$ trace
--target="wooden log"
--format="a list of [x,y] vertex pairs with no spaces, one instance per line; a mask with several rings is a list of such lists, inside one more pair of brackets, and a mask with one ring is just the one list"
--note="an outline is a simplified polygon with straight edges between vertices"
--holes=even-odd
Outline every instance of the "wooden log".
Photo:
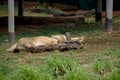
[[67,43],[71,42],[71,36],[69,32],[66,32],[66,42],[69,42]]
[[[35,16],[37,17],[25,16],[15,16],[15,24],[17,25],[21,25],[30,24],[28,25],[32,24],[30,25],[34,24],[38,24],[36,25],[40,24],[53,23],[65,23],[65,22],[69,23],[79,21],[84,22],[84,16],[75,16],[61,17],[39,17]],[[7,21],[8,23],[8,17],[7,16],[5,17],[0,17],[0,26],[8,25]]]
[[69,42],[70,43],[67,42],[53,45],[47,45],[34,47],[31,47],[27,48],[26,46],[26,51],[33,53],[39,53],[43,52],[56,50],[61,51],[66,51],[74,49],[74,50],[79,49],[81,48],[79,44],[75,42],[71,42],[73,41]]
[[43,12],[48,14],[52,14],[54,17],[63,17],[72,16],[76,16],[76,13],[75,12],[73,13],[74,12],[70,13],[72,12],[67,13],[63,11],[59,12],[56,12],[50,9],[41,9],[35,8],[32,8],[28,9],[24,9],[27,11],[31,11],[36,13],[40,13]]

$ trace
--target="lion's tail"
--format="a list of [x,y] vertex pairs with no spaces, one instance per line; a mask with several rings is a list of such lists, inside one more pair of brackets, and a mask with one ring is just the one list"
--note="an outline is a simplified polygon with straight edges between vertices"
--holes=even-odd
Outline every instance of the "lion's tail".
[[13,46],[7,49],[8,52],[12,52],[17,48],[17,44],[16,42]]

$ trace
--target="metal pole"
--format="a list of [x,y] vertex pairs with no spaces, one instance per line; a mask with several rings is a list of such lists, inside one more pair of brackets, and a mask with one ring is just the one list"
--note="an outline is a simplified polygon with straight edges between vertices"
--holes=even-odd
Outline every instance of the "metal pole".
[[96,0],[96,15],[95,16],[96,22],[102,22],[102,0]]
[[112,19],[113,15],[112,17],[113,13],[113,0],[106,0],[106,31],[108,32],[112,32]]
[[18,16],[23,16],[23,0],[18,0]]
[[8,0],[8,26],[9,40],[11,46],[14,42],[15,40],[15,30],[14,25],[15,27],[14,20],[14,0]]

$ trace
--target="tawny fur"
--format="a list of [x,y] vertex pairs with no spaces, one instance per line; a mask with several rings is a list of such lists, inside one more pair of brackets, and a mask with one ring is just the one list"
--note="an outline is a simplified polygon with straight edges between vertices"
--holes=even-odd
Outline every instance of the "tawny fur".
[[70,39],[74,41],[75,41],[79,43],[83,43],[85,38],[84,36],[79,36],[81,37],[75,37]]
[[57,40],[53,38],[44,36],[41,36],[37,37],[32,37],[22,38],[15,43],[11,48],[7,49],[7,51],[12,52],[16,49],[23,50],[27,47],[29,48],[30,47],[40,46],[43,45],[56,44],[57,44]]
[[66,41],[66,39],[65,35],[59,34],[57,35],[52,35],[51,37],[57,40],[58,43],[62,43]]
[[[57,39],[58,43],[61,43],[66,41],[66,36],[61,34],[57,34],[59,35],[53,35],[50,37]],[[74,41],[78,42],[79,43],[83,43],[83,42],[85,38],[84,36],[79,36],[81,37],[72,37],[71,40]]]

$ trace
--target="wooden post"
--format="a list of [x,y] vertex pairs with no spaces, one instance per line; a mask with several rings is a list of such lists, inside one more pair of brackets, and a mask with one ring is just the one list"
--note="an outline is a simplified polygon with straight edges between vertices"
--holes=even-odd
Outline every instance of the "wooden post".
[[67,43],[71,42],[71,36],[69,32],[66,32],[66,41]]
[[112,21],[113,9],[113,0],[106,0],[106,31],[108,32],[112,32]]
[[1,5],[4,5],[4,0],[1,0]]
[[42,7],[44,3],[44,0],[41,0],[39,1],[41,4]]
[[23,16],[23,0],[18,0],[18,16]]
[[77,8],[80,9],[80,0],[77,0]]
[[14,20],[14,0],[8,0],[8,26],[9,40],[11,46],[14,42],[15,40],[15,32],[14,25],[15,27]]
[[95,16],[96,22],[102,22],[102,0],[96,0],[96,11],[95,9],[96,13],[95,11],[96,15]]

